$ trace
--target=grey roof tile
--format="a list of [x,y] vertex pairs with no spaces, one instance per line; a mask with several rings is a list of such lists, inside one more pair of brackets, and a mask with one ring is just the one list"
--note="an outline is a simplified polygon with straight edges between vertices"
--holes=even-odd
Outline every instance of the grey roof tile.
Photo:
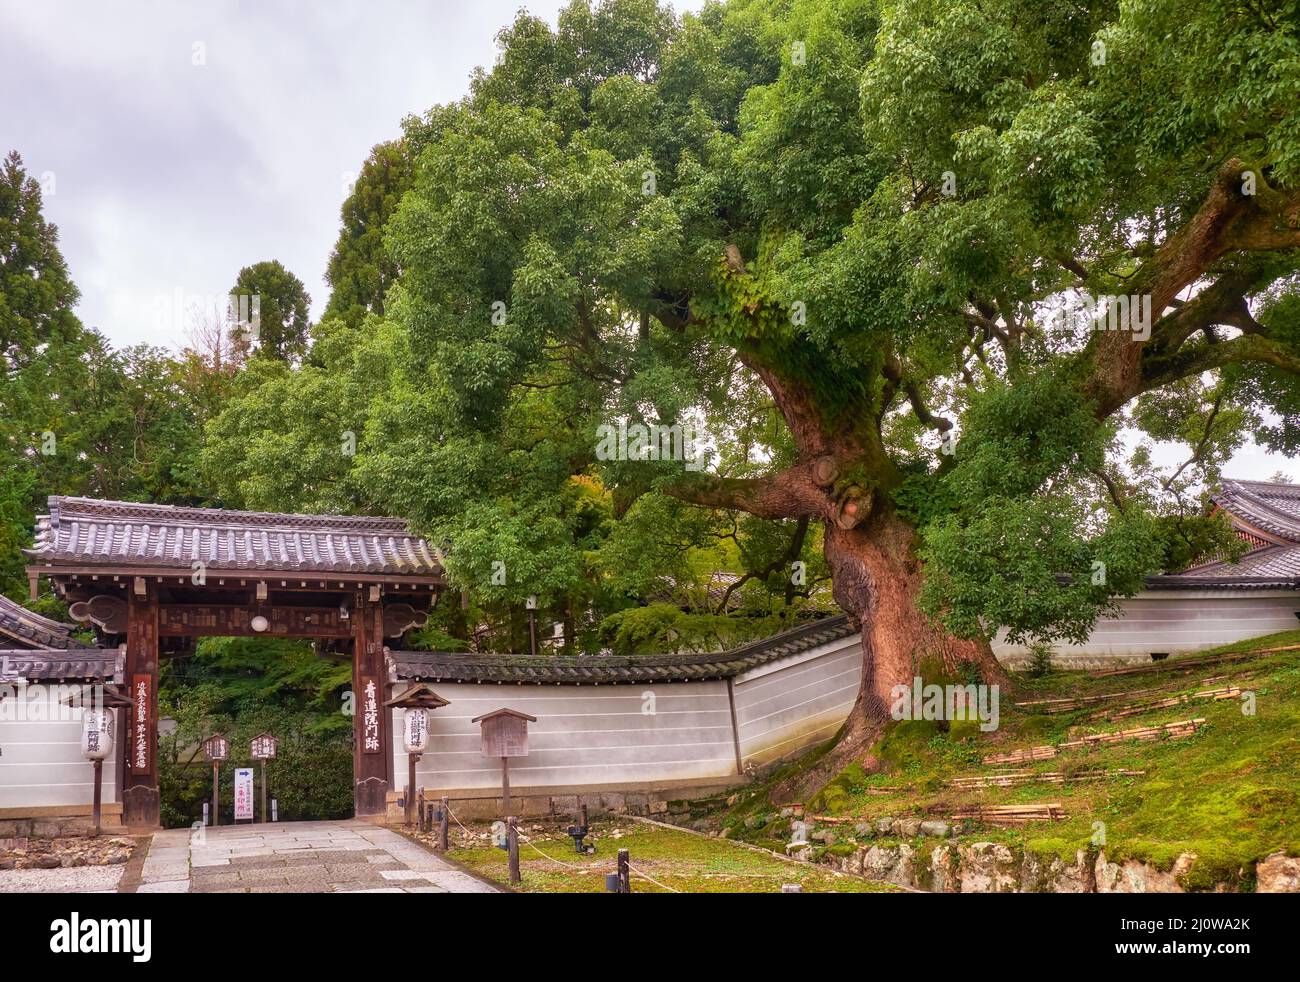
[[579,684],[616,683],[727,678],[759,666],[858,633],[846,614],[809,623],[728,651],[694,654],[631,656],[582,656],[406,651],[389,651],[390,671],[395,679],[437,682],[571,682]]
[[47,648],[74,649],[88,647],[69,635],[73,625],[52,620],[31,611],[0,594],[0,646],[16,646],[28,648]]
[[412,533],[402,519],[348,516],[284,514],[197,508],[55,496],[49,497],[49,514],[38,517],[34,549],[27,550],[36,564],[91,566],[129,566],[133,568],[188,568],[197,560],[214,569],[308,573],[351,573],[439,577],[442,571],[427,542]]

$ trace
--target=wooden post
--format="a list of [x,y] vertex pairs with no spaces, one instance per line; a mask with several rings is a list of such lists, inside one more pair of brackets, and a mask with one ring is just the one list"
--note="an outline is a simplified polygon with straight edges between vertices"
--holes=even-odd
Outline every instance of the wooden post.
[[508,816],[507,821],[507,844],[510,884],[517,884],[521,882],[519,859],[519,848],[517,822],[515,816]]
[[123,820],[125,825],[155,827],[160,824],[160,798],[157,758],[157,695],[159,632],[159,610],[157,586],[145,583],[143,595],[132,589],[127,593],[127,629],[125,677],[132,703],[127,716],[129,725],[123,734],[127,764],[122,780]]
[[264,824],[268,821],[267,800],[266,758],[263,758],[261,762],[261,820]]
[[93,763],[94,779],[92,815],[93,832],[96,836],[100,834],[101,828],[102,775],[103,769],[103,759],[95,759]]
[[415,824],[416,764],[421,755],[417,753],[408,753],[409,773],[406,800],[406,825],[411,826]]
[[439,824],[439,850],[446,851],[449,847],[449,804],[447,796],[442,796]]
[[213,760],[212,809],[212,825],[215,827],[219,825],[219,770],[220,764],[219,760]]
[[630,893],[630,855],[628,849],[623,848],[618,850],[617,855],[617,861],[618,893]]
[[423,787],[417,790],[416,810],[416,825],[421,832],[427,831],[426,824],[426,815],[424,794]]
[[530,639],[530,652],[532,656],[536,656],[538,652],[536,626],[536,618],[537,610],[530,608],[528,612]]
[[[383,815],[387,809],[387,794],[392,785],[392,749],[390,737],[390,710],[384,706],[387,674],[384,662],[382,638],[382,607],[358,594],[351,616],[354,630],[353,686],[354,700],[354,803],[356,816]],[[367,734],[367,709],[372,704],[379,712]]]
[[508,764],[509,757],[502,757],[502,792],[503,796],[502,807],[503,814],[509,814],[511,807],[510,787],[509,783]]

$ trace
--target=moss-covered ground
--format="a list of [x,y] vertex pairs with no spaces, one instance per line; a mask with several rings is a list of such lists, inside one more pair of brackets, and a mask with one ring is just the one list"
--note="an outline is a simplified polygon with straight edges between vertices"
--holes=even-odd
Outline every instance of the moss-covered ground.
[[[1037,679],[1020,677],[1016,702],[1121,692],[1144,699],[1191,692],[1236,682],[1254,701],[1252,716],[1248,700],[1194,701],[1113,721],[1088,719],[1099,707],[1051,716],[1002,698],[1000,728],[984,734],[975,723],[896,722],[871,752],[885,765],[879,773],[866,774],[858,764],[849,767],[806,803],[808,814],[853,819],[948,817],[968,805],[1061,802],[1068,817],[1065,821],[1039,822],[1012,829],[975,826],[964,837],[1005,842],[1013,848],[1072,860],[1079,849],[1095,852],[1103,845],[1109,860],[1138,859],[1167,870],[1181,853],[1195,853],[1197,860],[1184,879],[1185,887],[1205,889],[1223,881],[1250,890],[1253,863],[1278,850],[1300,856],[1300,651],[1286,651],[1184,671],[1173,657],[1151,673],[1103,677],[1075,671],[1056,671]],[[1083,735],[1167,723],[1202,716],[1207,724],[1191,737],[1062,751],[1057,757],[1020,766],[981,764],[984,755],[1074,739]],[[779,849],[789,830],[768,790],[781,774],[714,814],[730,836]],[[1144,770],[1141,777],[956,790],[946,786],[952,777],[1011,772],[1093,771]],[[1199,652],[1199,656],[1300,644],[1299,630]],[[840,842],[830,850],[851,851],[852,823],[834,825]]]
[[[572,840],[557,826],[524,824],[528,841],[520,841],[521,884],[515,890],[545,893],[589,893],[605,891],[605,874],[615,870],[617,850],[629,849],[633,892],[732,893],[779,893],[783,883],[799,883],[804,892],[887,892],[895,889],[814,865],[789,862],[730,841],[625,820],[593,822],[594,855],[577,855]],[[451,844],[448,857],[494,882],[508,885],[507,854],[486,839],[457,834]],[[477,836],[487,832],[487,827],[470,826]]]

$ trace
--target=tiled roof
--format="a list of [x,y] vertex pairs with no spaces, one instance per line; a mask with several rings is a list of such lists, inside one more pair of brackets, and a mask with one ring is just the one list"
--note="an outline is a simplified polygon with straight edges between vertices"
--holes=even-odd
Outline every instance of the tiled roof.
[[1285,542],[1300,543],[1300,486],[1269,482],[1225,480],[1217,491],[1211,495],[1211,500],[1231,516],[1235,525],[1254,527]]
[[70,649],[87,647],[70,636],[71,625],[46,618],[27,609],[0,594],[0,647],[19,646],[29,648],[53,648]]
[[508,654],[399,651],[388,652],[391,678],[436,682],[530,682],[582,684],[636,683],[727,678],[756,667],[858,633],[845,614],[809,623],[729,651],[700,654],[634,656],[596,656],[574,657],[559,655],[535,656]]
[[34,549],[28,551],[36,564],[146,568],[189,569],[198,561],[210,569],[312,573],[350,573],[438,577],[442,571],[428,542],[412,533],[401,519],[342,516],[281,514],[182,507],[55,496],[49,497],[49,514],[38,517]]
[[1240,536],[1255,546],[1237,561],[1213,560],[1177,573],[1148,577],[1146,585],[1152,589],[1300,589],[1300,486],[1269,482],[1225,480],[1211,496],[1212,502],[1226,513]]
[[125,653],[119,648],[80,648],[76,649],[38,649],[0,650],[0,680],[18,678],[34,681],[81,680],[100,680],[121,682],[124,669]]

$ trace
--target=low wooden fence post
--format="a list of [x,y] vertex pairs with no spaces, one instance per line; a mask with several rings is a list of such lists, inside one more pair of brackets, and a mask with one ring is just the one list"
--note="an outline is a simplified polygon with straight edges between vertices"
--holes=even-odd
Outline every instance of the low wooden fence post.
[[519,858],[519,848],[517,822],[515,816],[509,816],[507,820],[507,843],[510,884],[517,884],[521,882]]

